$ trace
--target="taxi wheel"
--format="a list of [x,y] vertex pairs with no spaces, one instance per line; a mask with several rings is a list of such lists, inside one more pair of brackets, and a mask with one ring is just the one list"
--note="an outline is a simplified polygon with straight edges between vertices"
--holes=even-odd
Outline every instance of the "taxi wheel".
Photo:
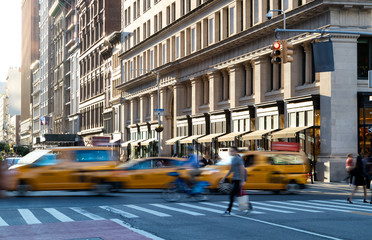
[[99,183],[98,183],[94,186],[94,190],[97,194],[98,195],[103,195],[108,193],[111,192],[112,186],[112,185],[107,183],[101,182]]
[[17,190],[16,189],[18,196],[25,196],[30,189],[31,189],[30,185],[28,185],[25,181],[21,181],[18,185]]
[[230,193],[232,189],[232,184],[228,182],[223,182],[225,183],[220,183],[218,187],[218,192],[224,194],[230,194]]
[[286,185],[286,190],[288,194],[294,194],[298,193],[299,189],[300,189],[300,185],[299,184],[298,185],[296,181],[292,180]]

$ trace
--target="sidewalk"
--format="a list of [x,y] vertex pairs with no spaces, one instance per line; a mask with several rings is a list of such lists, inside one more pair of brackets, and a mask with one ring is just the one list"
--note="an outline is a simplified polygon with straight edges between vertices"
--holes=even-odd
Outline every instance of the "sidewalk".
[[161,240],[161,239],[147,232],[135,229],[128,226],[119,219],[113,219],[111,220],[105,220],[85,221],[57,223],[39,224],[0,227],[0,239],[13,240],[48,240],[52,239],[57,240],[104,240],[116,240],[120,239],[133,240],[147,240],[154,239]]

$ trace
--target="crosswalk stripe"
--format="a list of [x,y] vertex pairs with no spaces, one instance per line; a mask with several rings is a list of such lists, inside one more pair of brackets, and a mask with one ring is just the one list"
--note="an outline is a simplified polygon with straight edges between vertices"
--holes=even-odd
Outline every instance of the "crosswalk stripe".
[[[225,203],[224,205],[219,204],[206,202],[202,202],[202,204],[209,205],[209,206],[213,206],[222,208],[226,208],[227,207]],[[251,214],[264,214],[266,213],[254,210],[254,207],[253,210],[250,211]],[[233,207],[232,210],[239,211],[240,211],[237,207]],[[233,204],[236,205],[238,204]]]
[[75,207],[71,207],[70,209],[89,218],[93,220],[104,220],[106,219],[99,216],[89,212],[81,208]]
[[[287,202],[273,201],[268,201],[270,202],[280,204],[290,205],[292,206],[305,207],[315,209],[327,210],[341,212],[346,212],[343,210],[337,209],[324,207],[310,206],[305,206],[302,204],[291,203]],[[301,203],[303,203],[302,201]]]
[[178,203],[176,204],[184,206],[197,209],[201,210],[208,211],[216,213],[220,213],[220,214],[222,213],[221,210],[218,210],[204,207],[192,205],[193,204],[182,203]]
[[74,220],[57,210],[53,208],[44,208],[44,210],[48,212],[60,221],[63,222],[70,222],[74,221]]
[[0,217],[0,226],[9,226],[3,219],[3,218]]
[[280,206],[271,204],[264,203],[258,202],[251,202],[254,203],[256,205],[261,205],[269,207],[276,207],[281,208],[294,210],[307,212],[318,213],[323,212],[321,211],[314,210],[304,209],[293,207]]
[[29,209],[18,209],[19,212],[26,222],[28,224],[41,224],[41,223]]
[[[269,211],[283,213],[290,214],[288,213],[293,213],[295,212],[283,210],[273,209],[268,208],[264,207],[254,206],[255,209],[259,209]],[[226,203],[228,204],[228,202],[223,202]]]
[[[356,210],[351,207],[353,206],[330,206],[327,204],[316,203],[310,202],[304,202],[304,204],[308,205],[323,206],[327,206],[332,208],[341,209],[346,209],[343,211],[352,211]],[[366,210],[368,209],[364,210],[367,211],[372,212],[372,210]],[[298,201],[290,201],[293,202],[300,202]]]
[[[369,204],[365,203],[364,203],[360,201],[361,202],[357,201],[354,201],[353,199],[353,206],[365,206]],[[347,204],[347,205],[351,205],[348,203],[345,203],[346,201],[345,200],[335,199],[331,201],[339,202]]]
[[195,216],[203,216],[206,214],[203,214],[187,210],[176,208],[170,207],[165,205],[159,204],[150,204],[153,206],[161,208],[170,210],[183,213]]
[[[339,202],[332,202],[333,205],[337,205],[346,206],[356,210],[360,210],[369,211],[367,212],[372,211],[372,208],[371,210],[370,207],[370,206],[365,205],[367,204],[361,205],[353,204],[342,202],[343,203]],[[328,203],[328,201],[320,200],[311,200],[309,201],[323,203]],[[367,208],[365,207],[370,208],[369,209],[367,209],[365,209]],[[335,201],[334,199],[333,201]]]
[[141,207],[134,205],[124,205],[127,207],[135,209],[141,211],[155,215],[161,217],[169,217],[172,216],[164,213],[149,209]]
[[100,208],[101,208],[108,211],[118,214],[122,215],[123,217],[130,218],[138,218],[138,216],[124,211],[122,210],[107,206],[100,206]]

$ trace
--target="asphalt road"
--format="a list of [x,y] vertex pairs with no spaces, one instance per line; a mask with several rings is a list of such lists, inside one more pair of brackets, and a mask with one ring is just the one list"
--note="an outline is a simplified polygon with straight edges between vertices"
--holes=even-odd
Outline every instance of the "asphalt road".
[[[74,239],[168,239],[184,240],[195,239],[371,239],[372,231],[370,224],[372,217],[372,204],[362,203],[361,190],[354,198],[354,204],[347,204],[346,199],[351,190],[350,186],[335,183],[329,184],[315,183],[299,194],[291,195],[283,194],[275,195],[270,192],[254,191],[248,191],[254,210],[246,215],[234,208],[232,217],[220,216],[227,207],[228,195],[214,195],[208,202],[198,202],[191,198],[185,198],[176,203],[165,202],[158,191],[149,190],[131,191],[98,196],[91,192],[34,192],[25,197],[14,197],[10,193],[8,198],[0,199],[0,239],[14,240],[19,239],[59,239],[63,240]],[[369,201],[372,194],[368,193]]]

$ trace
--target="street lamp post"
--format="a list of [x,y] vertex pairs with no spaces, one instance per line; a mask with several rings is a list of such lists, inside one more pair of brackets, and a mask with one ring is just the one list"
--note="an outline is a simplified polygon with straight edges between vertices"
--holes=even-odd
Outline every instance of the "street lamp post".
[[[160,107],[160,80],[159,73],[160,72],[152,70],[154,71],[151,71],[156,74],[157,84],[158,89],[157,106],[158,110]],[[161,137],[160,132],[161,131],[157,131],[158,135],[158,155],[160,158],[161,154],[160,137]],[[158,128],[161,127],[160,112],[159,110],[158,115]]]

